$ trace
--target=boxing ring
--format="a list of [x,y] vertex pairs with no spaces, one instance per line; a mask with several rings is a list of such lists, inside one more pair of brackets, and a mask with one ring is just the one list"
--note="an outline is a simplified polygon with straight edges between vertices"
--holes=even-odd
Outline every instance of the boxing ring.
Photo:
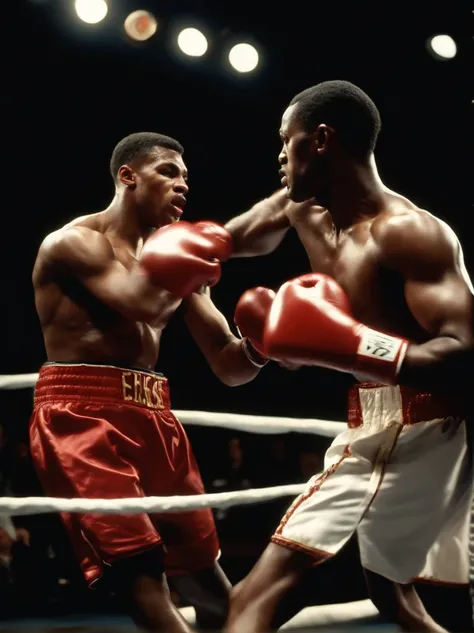
[[[37,497],[0,497],[0,519],[7,520],[12,516],[64,511],[69,512],[98,512],[108,514],[131,514],[145,512],[176,512],[197,508],[210,507],[214,509],[234,506],[255,504],[283,497],[289,497],[289,501],[303,491],[306,481],[300,484],[191,496],[151,497],[127,499],[76,499]],[[231,430],[262,434],[304,433],[333,438],[346,427],[346,423],[314,419],[301,419],[285,417],[271,417],[214,412],[179,410],[172,409],[183,425],[224,428]],[[369,599],[350,603],[314,606],[306,608],[285,625],[283,629],[301,629],[325,627],[346,627],[377,619],[378,612]],[[39,374],[0,375],[0,390],[25,389],[34,387]],[[185,606],[181,611],[190,624],[194,624],[194,609]],[[0,631],[12,629],[0,626]],[[52,630],[49,623],[45,629]],[[101,631],[110,630],[101,627]]]

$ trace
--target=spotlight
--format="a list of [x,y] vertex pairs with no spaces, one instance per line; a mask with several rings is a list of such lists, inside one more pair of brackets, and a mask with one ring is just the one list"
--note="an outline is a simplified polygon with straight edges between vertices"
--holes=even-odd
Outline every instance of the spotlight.
[[86,23],[93,24],[97,23],[103,20],[107,14],[108,10],[107,4],[105,0],[75,0],[75,9],[79,18]]
[[434,36],[429,40],[428,45],[429,50],[435,58],[445,60],[454,58],[457,52],[456,44],[452,37],[443,33],[438,35]]
[[208,46],[207,40],[203,33],[194,28],[186,28],[179,33],[177,40],[178,45],[182,52],[189,56],[200,57],[206,53]]
[[251,45],[247,43],[240,43],[234,46],[233,46],[229,53],[229,61],[234,69],[241,73],[245,73],[250,72],[255,69],[258,64],[259,58],[257,50]]
[[145,41],[151,38],[156,33],[158,26],[157,21],[153,15],[149,12],[144,10],[137,10],[128,15],[124,23],[124,28],[126,33],[132,40],[139,41]]

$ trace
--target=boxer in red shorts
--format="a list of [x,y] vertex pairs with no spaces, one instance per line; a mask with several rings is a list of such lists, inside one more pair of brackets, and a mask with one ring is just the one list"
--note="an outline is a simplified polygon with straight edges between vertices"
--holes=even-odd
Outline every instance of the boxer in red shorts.
[[[266,633],[277,628],[301,607],[299,587],[308,569],[336,554],[352,534],[357,531],[362,564],[365,569],[370,596],[381,613],[407,631],[444,631],[427,613],[413,585],[417,578],[467,584],[467,523],[472,482],[464,423],[472,407],[468,400],[474,349],[474,293],[457,236],[447,224],[387,187],[380,181],[373,154],[380,126],[379,110],[360,88],[342,80],[321,83],[295,96],[283,114],[280,132],[282,147],[279,157],[283,189],[225,225],[233,236],[234,256],[250,256],[268,253],[278,246],[287,231],[294,227],[305,249],[314,272],[286,282],[277,292],[259,287],[245,292],[237,306],[235,319],[242,334],[251,336],[263,355],[297,364],[325,367],[353,374],[358,381],[349,393],[348,427],[327,451],[324,474],[309,481],[306,490],[289,508],[263,554],[247,577],[233,589],[226,633]],[[463,534],[456,531],[459,516]]]
[[[220,280],[220,262],[231,254],[231,237],[224,228],[211,222],[179,223],[189,190],[182,146],[172,138],[156,134],[140,133],[124,138],[113,151],[111,170],[117,191],[107,210],[78,218],[46,237],[40,247],[33,273],[36,306],[44,338],[48,361],[41,369],[35,392],[35,402],[30,429],[32,455],[46,494],[54,497],[111,498],[201,494],[205,490],[185,431],[170,410],[170,395],[166,378],[154,372],[163,329],[180,304],[185,301],[187,326],[216,375],[230,387],[251,381],[266,362],[246,339],[237,339],[205,289]],[[191,630],[171,601],[165,573],[172,578],[173,585],[195,608],[199,628],[218,628],[226,617],[229,583],[217,562],[219,546],[211,510],[207,509],[174,514],[133,515],[62,514],[87,581],[92,586],[107,570],[137,625],[146,630],[186,633]]]

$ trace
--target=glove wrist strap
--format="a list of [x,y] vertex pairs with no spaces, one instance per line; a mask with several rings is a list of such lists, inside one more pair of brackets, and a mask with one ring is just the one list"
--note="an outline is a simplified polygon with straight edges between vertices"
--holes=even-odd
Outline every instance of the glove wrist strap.
[[408,347],[408,341],[404,339],[373,330],[363,325],[359,330],[360,338],[357,353],[357,362],[356,373],[366,377],[366,379],[373,380],[387,384],[393,385],[397,384],[397,378]]
[[241,341],[241,347],[242,351],[248,360],[256,367],[261,368],[265,366],[270,360],[264,357],[257,351],[248,338],[244,337]]

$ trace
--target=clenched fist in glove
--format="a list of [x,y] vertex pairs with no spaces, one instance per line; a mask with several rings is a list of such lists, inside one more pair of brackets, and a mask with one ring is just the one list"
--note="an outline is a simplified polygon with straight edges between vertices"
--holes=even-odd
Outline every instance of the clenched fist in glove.
[[336,281],[325,275],[313,273],[304,275],[283,284],[277,293],[265,323],[263,342],[263,350],[269,357],[304,364],[331,368],[354,374],[367,380],[373,380],[388,384],[396,384],[398,374],[408,346],[408,341],[372,329],[356,321],[351,315],[349,300],[343,290]]
[[232,238],[226,229],[220,225],[210,221],[193,223],[183,221],[160,228],[149,238],[145,244],[139,260],[140,264],[147,272],[151,282],[175,295],[183,298],[190,295],[204,285],[214,286],[219,280],[221,275],[221,267],[220,262],[229,258],[232,250]]
[[241,296],[236,306],[234,317],[234,321],[244,341],[244,352],[250,354],[249,359],[258,363],[263,364],[268,360],[265,355],[262,345],[265,323],[275,296],[275,292],[270,289],[262,287],[257,287],[248,290]]

